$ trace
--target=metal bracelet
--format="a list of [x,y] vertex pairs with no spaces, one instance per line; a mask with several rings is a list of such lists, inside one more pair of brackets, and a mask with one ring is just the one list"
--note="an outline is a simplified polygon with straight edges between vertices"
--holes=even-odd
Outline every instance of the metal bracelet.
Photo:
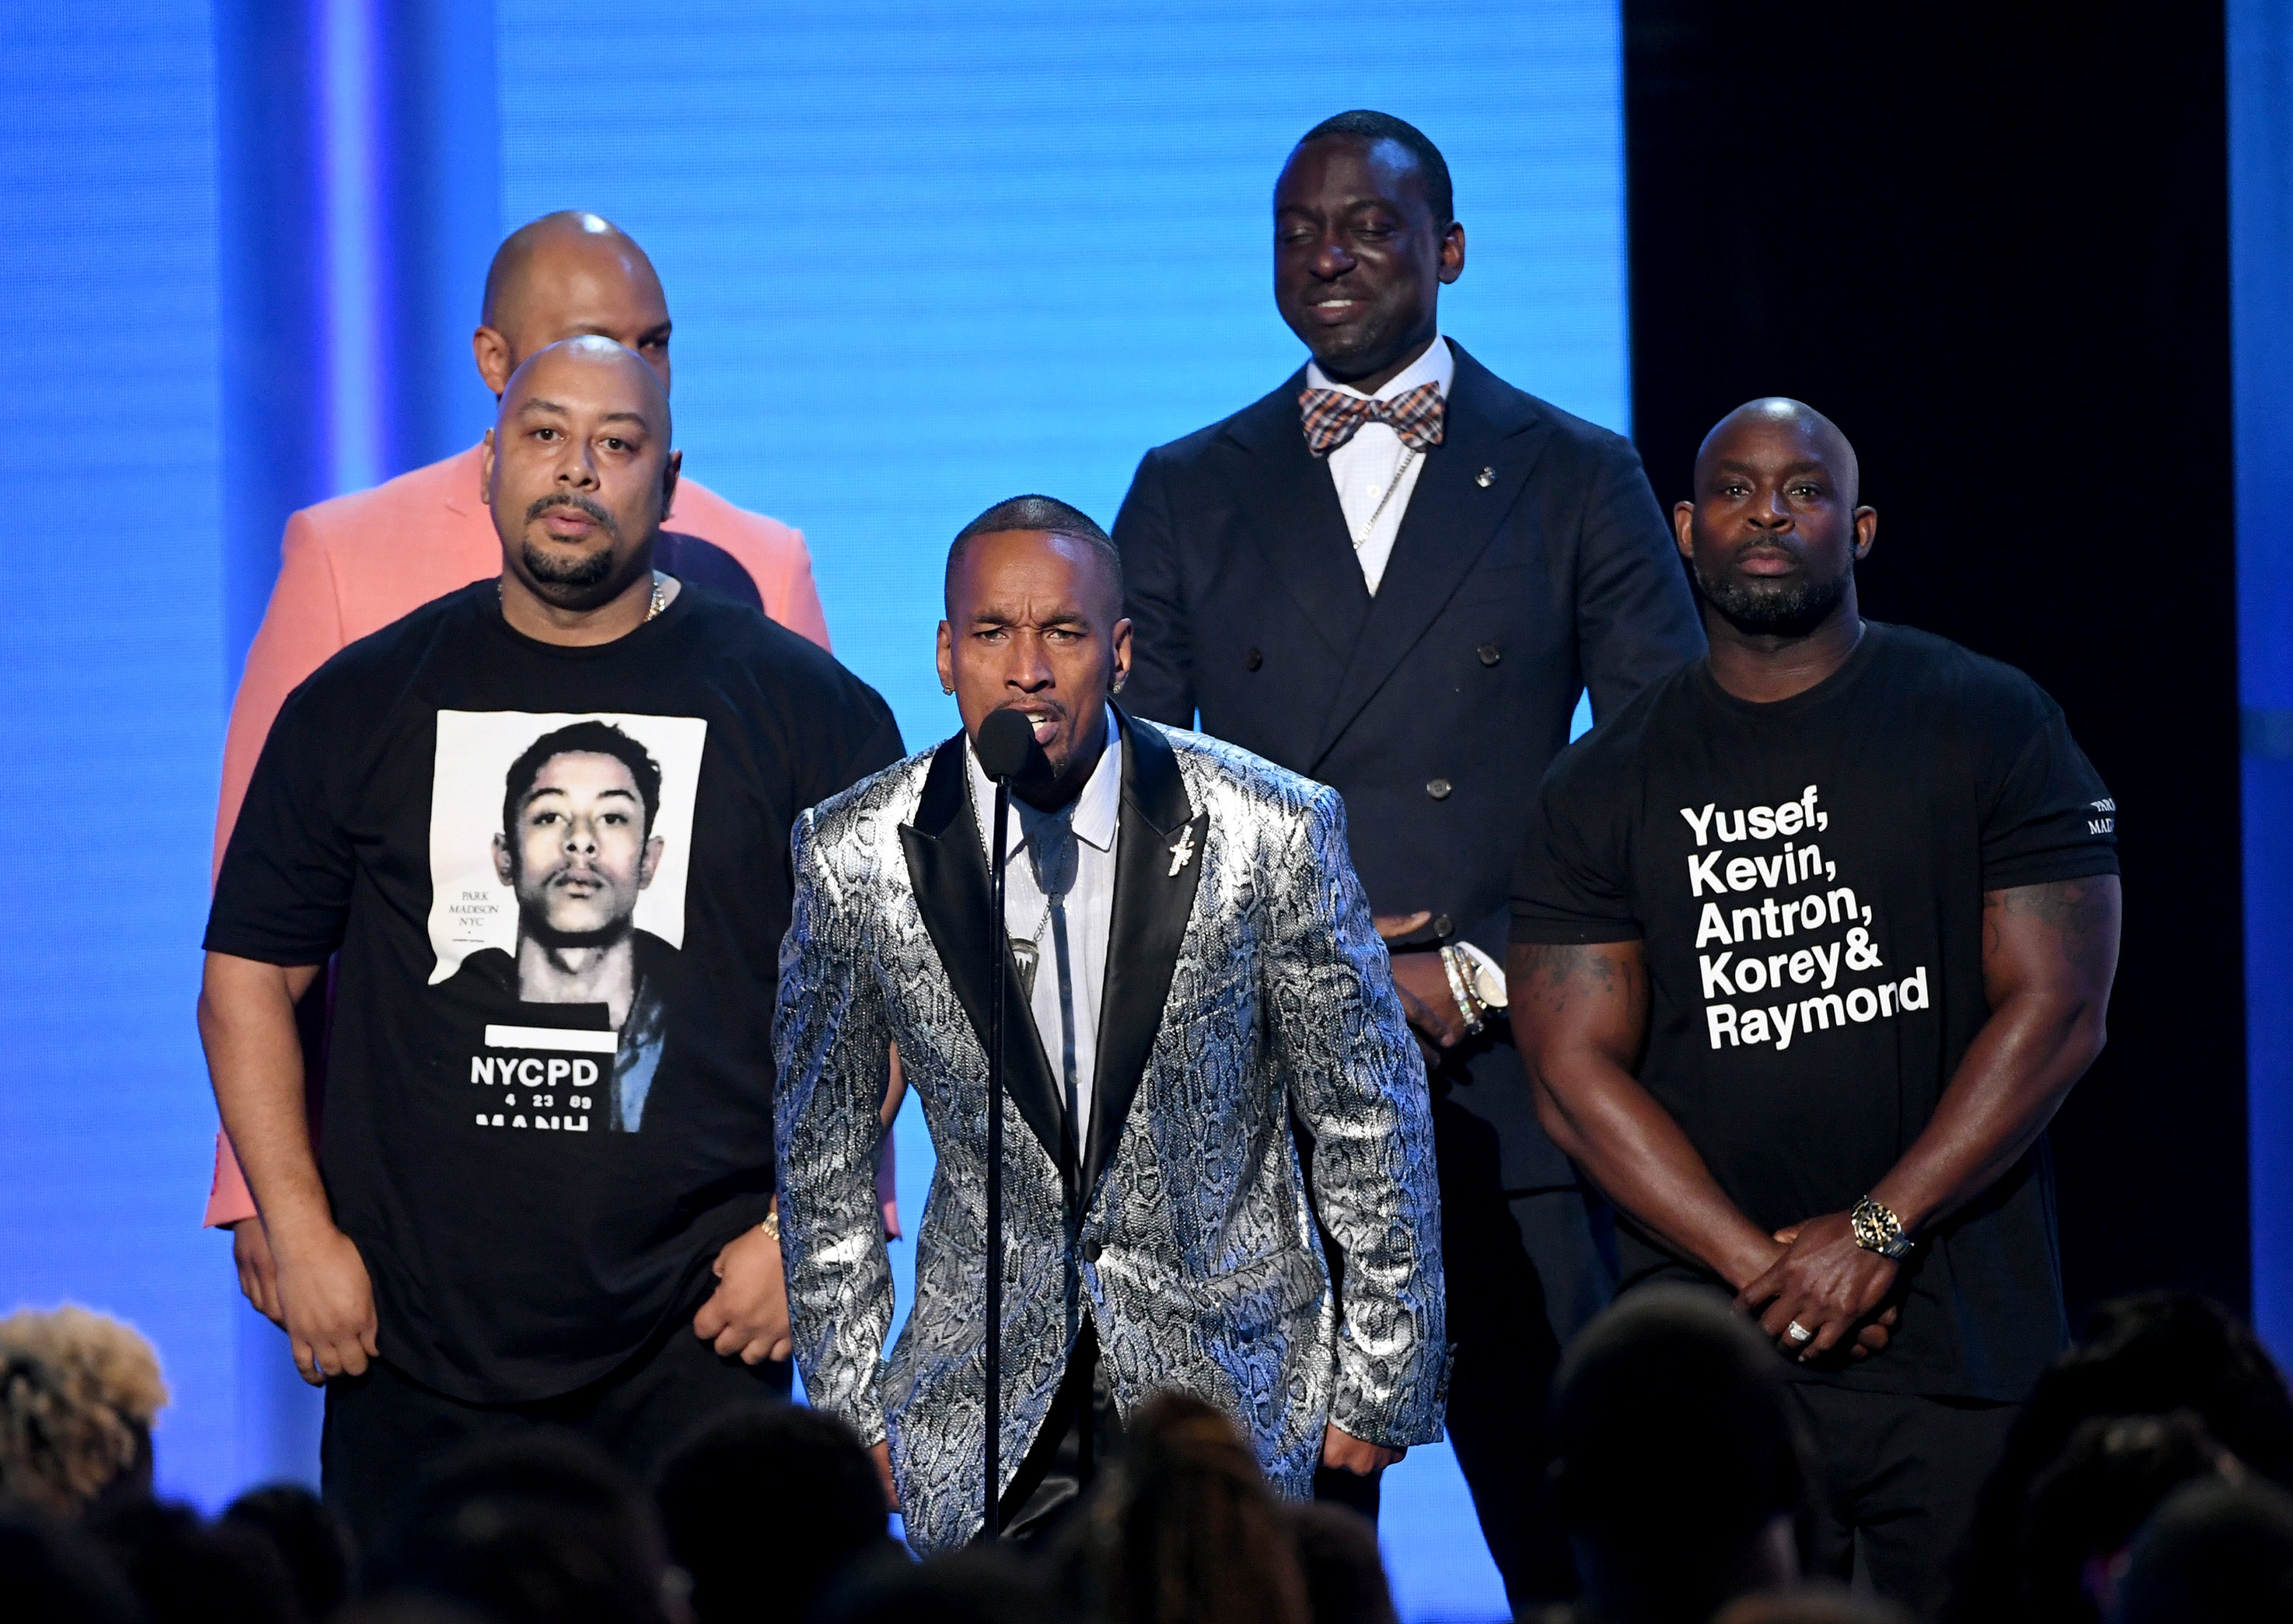
[[1468,1035],[1479,1035],[1483,1029],[1484,1021],[1479,1001],[1470,989],[1460,962],[1462,956],[1454,946],[1444,946],[1438,951],[1446,978]]

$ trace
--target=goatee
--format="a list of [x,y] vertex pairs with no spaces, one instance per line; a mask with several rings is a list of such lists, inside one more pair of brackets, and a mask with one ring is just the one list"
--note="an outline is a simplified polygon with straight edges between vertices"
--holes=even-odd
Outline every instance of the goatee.
[[[543,596],[553,599],[574,598],[605,581],[614,570],[611,548],[570,557],[528,540],[522,541],[521,556],[528,573]],[[579,495],[555,494],[534,500],[527,511],[529,524],[554,508],[565,508],[583,513],[597,523],[613,541],[620,542],[622,532],[616,518],[600,503]]]
[[1738,576],[1714,581],[1698,563],[1693,572],[1699,590],[1714,609],[1739,632],[1748,636],[1794,637],[1810,634],[1838,608],[1852,584],[1851,566],[1829,581],[1811,581],[1803,576],[1783,584],[1754,584]]

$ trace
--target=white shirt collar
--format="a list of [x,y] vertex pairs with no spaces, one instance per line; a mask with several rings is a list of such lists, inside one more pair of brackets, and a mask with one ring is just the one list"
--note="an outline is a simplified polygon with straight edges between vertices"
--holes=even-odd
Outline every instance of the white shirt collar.
[[1437,385],[1445,402],[1454,375],[1454,355],[1447,343],[1438,332],[1433,341],[1422,357],[1370,396],[1351,386],[1333,381],[1309,359],[1307,369],[1307,386],[1317,389],[1330,389],[1364,398],[1383,400],[1395,398],[1431,381]]
[[[1112,851],[1116,836],[1121,795],[1123,743],[1119,725],[1110,707],[1106,714],[1107,742],[1098,763],[1073,808],[1072,826],[1078,840],[1103,852]],[[1007,827],[1007,854],[1017,855],[1032,833],[1034,826],[1051,814],[1040,812],[1015,796],[1011,804],[1017,815]],[[968,740],[965,754],[972,782],[975,808],[984,824],[993,816],[994,784],[981,767]]]

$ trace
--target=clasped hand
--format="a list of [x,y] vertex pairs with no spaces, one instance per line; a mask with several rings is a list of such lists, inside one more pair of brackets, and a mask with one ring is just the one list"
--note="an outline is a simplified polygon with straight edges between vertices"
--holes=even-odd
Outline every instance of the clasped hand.
[[[1849,1356],[1862,1360],[1887,1346],[1900,1311],[1889,1300],[1900,1279],[1900,1263],[1858,1246],[1846,1213],[1822,1215],[1777,1232],[1773,1238],[1782,1250],[1769,1267],[1738,1292],[1737,1307],[1757,1317],[1762,1329],[1783,1352],[1806,1364],[1819,1361],[1845,1343]],[[1789,1335],[1794,1325],[1812,1335],[1803,1341]]]
[[[1440,1052],[1455,1046],[1468,1035],[1463,1015],[1458,1009],[1438,952],[1409,952],[1392,954],[1390,960],[1395,985],[1406,1018],[1418,1040],[1429,1068],[1440,1064]],[[1390,944],[1413,935],[1432,920],[1429,910],[1408,914],[1375,916],[1373,922],[1381,938]]]

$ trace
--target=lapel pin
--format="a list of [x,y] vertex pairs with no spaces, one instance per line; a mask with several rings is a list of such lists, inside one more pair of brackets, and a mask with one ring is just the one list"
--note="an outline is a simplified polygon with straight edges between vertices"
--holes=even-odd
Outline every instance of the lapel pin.
[[1494,481],[1494,467],[1484,467],[1475,476],[1476,484],[1484,489],[1490,487]]
[[1194,830],[1189,824],[1169,849],[1173,856],[1168,877],[1176,877],[1190,860],[1194,853]]

